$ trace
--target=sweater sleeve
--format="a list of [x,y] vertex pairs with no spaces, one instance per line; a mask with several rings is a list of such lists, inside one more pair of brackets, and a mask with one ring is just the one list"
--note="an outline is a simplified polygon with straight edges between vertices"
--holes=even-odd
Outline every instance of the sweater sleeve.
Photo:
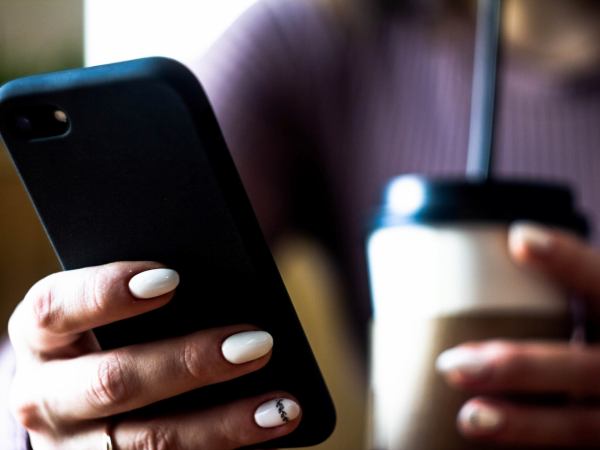
[[330,31],[318,2],[310,0],[268,0],[257,3],[238,19],[205,56],[191,66],[201,82],[212,104],[226,140],[265,235],[270,241],[283,231],[304,225],[298,223],[298,177],[308,180],[306,168],[313,164],[315,155],[319,154],[319,99],[323,97],[313,84],[325,71],[329,60],[321,55],[313,59],[315,49],[323,49],[330,40],[322,34]]
[[29,447],[28,439],[26,431],[19,425],[9,411],[9,394],[11,385],[15,370],[15,364],[14,353],[8,339],[5,337],[0,339],[0,440],[3,449],[10,450],[27,450]]

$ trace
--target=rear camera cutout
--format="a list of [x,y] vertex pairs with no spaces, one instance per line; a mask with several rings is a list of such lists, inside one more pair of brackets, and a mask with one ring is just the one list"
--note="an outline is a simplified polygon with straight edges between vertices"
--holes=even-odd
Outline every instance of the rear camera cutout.
[[9,120],[10,131],[16,136],[22,139],[29,140],[46,139],[64,135],[69,131],[70,123],[67,113],[62,109],[52,105],[30,105],[30,106],[13,111]]

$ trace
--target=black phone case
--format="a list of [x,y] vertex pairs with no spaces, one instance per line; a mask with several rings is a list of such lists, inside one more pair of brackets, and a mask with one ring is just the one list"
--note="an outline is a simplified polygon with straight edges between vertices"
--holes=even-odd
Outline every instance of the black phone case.
[[[29,77],[12,81],[0,88],[0,132],[65,270],[123,260],[154,260],[178,271],[182,280],[171,303],[155,311],[94,330],[104,349],[108,349],[190,333],[199,329],[242,323],[252,324],[273,334],[275,344],[270,363],[259,371],[228,382],[202,388],[143,409],[149,413],[209,406],[274,390],[285,390],[298,398],[304,412],[301,423],[295,432],[259,447],[290,447],[314,445],[326,439],[334,429],[335,413],[331,398],[252,210],[209,103],[197,79],[182,65],[166,58],[146,58],[140,60]],[[58,107],[68,113],[71,127],[66,135],[28,141],[12,133],[9,124],[16,110],[42,104]]]

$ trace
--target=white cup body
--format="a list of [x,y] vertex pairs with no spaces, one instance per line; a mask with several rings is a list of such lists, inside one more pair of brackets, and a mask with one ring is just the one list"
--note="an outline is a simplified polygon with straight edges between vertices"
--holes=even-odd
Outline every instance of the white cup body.
[[[469,448],[455,431],[454,421],[461,398],[446,398],[446,388],[434,368],[435,359],[440,351],[455,345],[462,339],[500,338],[527,335],[528,330],[516,330],[505,325],[519,320],[519,327],[527,327],[532,324],[544,334],[564,333],[564,324],[568,322],[568,308],[563,290],[540,274],[518,266],[508,257],[507,226],[500,224],[460,224],[419,224],[385,227],[375,230],[368,239],[367,250],[374,314],[371,338],[371,383],[372,403],[371,448],[396,450],[405,449],[433,450],[434,446],[444,441],[444,449]],[[480,327],[472,334],[468,331],[483,320],[492,325]],[[449,435],[435,439],[424,435],[437,432]]]

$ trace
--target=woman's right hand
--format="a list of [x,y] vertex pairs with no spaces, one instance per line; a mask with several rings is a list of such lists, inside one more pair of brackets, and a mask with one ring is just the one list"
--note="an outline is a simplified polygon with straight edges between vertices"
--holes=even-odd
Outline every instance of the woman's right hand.
[[199,387],[232,379],[259,369],[267,363],[271,355],[272,339],[269,334],[244,325],[204,330],[185,336],[152,343],[129,346],[109,351],[102,351],[92,332],[93,328],[160,308],[168,303],[178,282],[178,273],[151,262],[121,262],[53,274],[36,283],[15,310],[9,322],[9,334],[17,357],[17,368],[11,391],[11,408],[18,421],[28,430],[34,450],[97,450],[106,448],[105,433],[109,433],[115,450],[203,449],[218,450],[233,449],[273,439],[289,433],[297,427],[301,413],[299,406],[288,393],[274,392],[216,407],[178,415],[112,421],[111,416],[136,409]]

